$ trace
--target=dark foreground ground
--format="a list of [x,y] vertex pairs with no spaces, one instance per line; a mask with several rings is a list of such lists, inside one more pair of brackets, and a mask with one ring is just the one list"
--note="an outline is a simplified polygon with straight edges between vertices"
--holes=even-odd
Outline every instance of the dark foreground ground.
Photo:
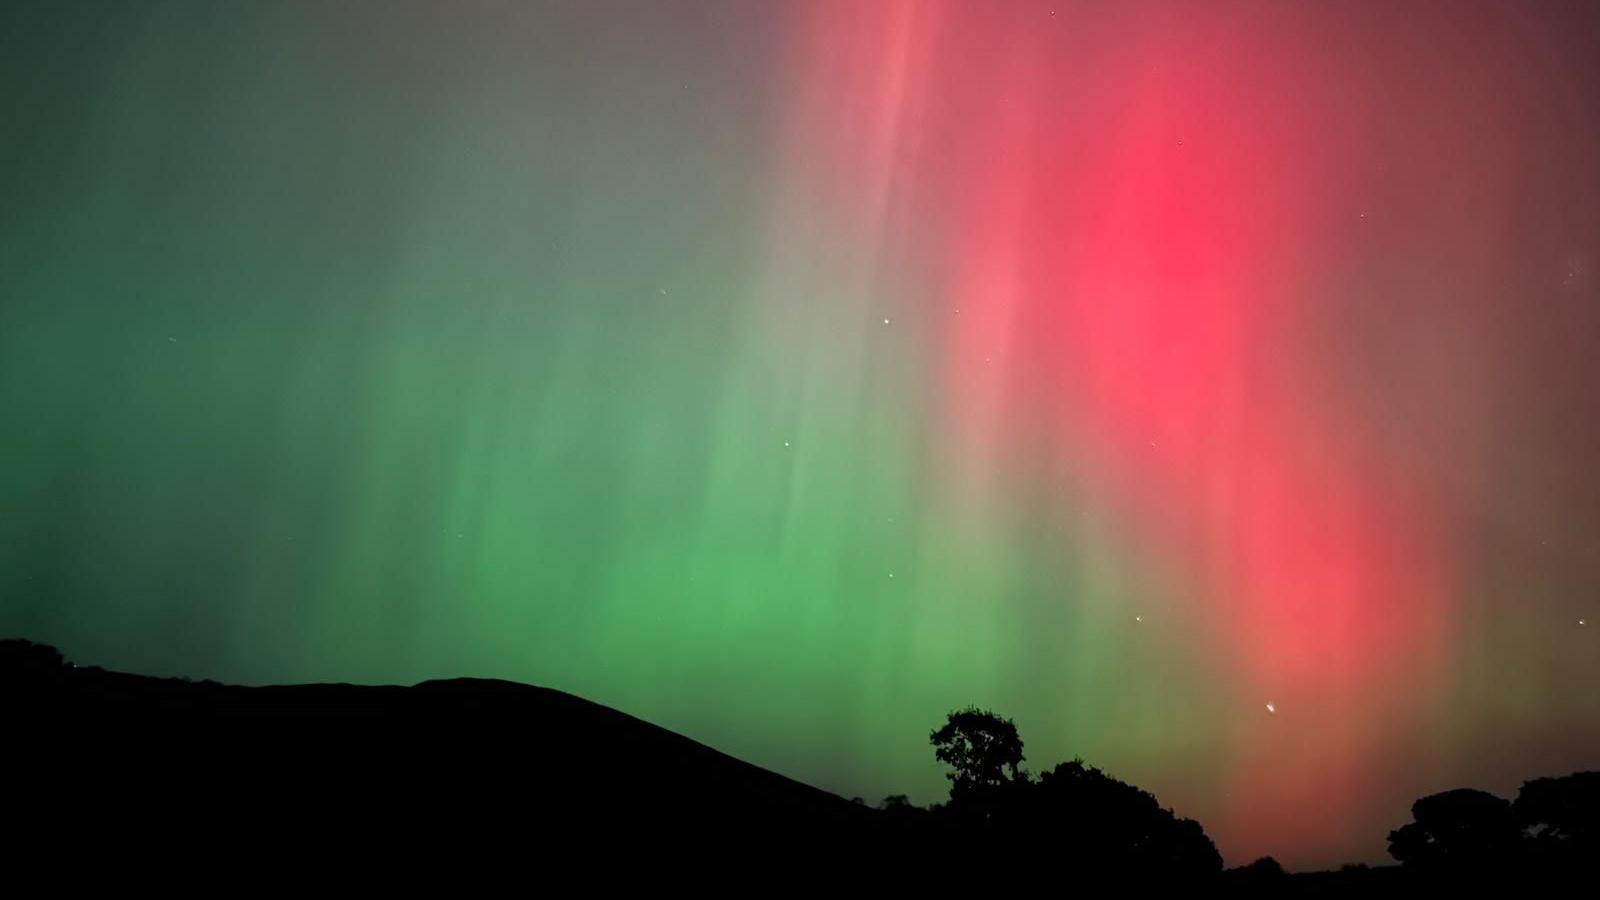
[[[179,873],[227,890],[331,871],[371,888],[473,886],[515,878],[522,889],[577,889],[655,883],[766,894],[804,885],[940,892],[1039,884],[1050,892],[1169,880],[1161,872],[1105,870],[1042,837],[1025,849],[998,844],[919,810],[876,810],[765,770],[643,721],[559,691],[502,681],[471,679],[431,681],[408,687],[335,684],[247,687],[134,675],[66,664],[52,648],[0,659],[0,769],[5,775],[0,856],[27,884],[164,883]],[[1231,893],[1286,889],[1313,895],[1411,891],[1425,887],[1412,872],[1386,867],[1296,875],[1236,869],[1186,885]]]

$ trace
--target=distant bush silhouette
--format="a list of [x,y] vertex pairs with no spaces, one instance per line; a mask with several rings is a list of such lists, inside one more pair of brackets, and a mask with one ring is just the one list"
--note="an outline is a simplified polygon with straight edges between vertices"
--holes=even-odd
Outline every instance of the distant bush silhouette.
[[1250,864],[1232,869],[1224,873],[1226,879],[1232,886],[1253,888],[1257,887],[1280,886],[1287,882],[1289,876],[1278,861],[1270,856],[1259,858]]
[[884,797],[879,805],[879,809],[884,810],[901,810],[910,808],[914,808],[906,794],[895,794]]

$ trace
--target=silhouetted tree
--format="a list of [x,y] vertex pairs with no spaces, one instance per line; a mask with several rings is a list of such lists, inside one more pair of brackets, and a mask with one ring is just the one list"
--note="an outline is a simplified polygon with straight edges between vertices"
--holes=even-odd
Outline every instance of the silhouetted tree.
[[1389,833],[1389,852],[1396,860],[1409,867],[1441,869],[1472,869],[1504,866],[1513,861],[1522,842],[1522,834],[1515,821],[1509,801],[1483,791],[1462,788],[1431,795],[1418,800],[1412,805],[1413,822]]
[[1535,779],[1524,783],[1512,805],[1513,818],[1529,844],[1529,850],[1540,862],[1548,863],[1600,857],[1600,772],[1578,772],[1564,777]]
[[1019,766],[1024,761],[1023,744],[1013,721],[973,706],[949,714],[946,724],[929,735],[935,750],[935,758],[953,769],[946,775],[952,781],[951,800],[953,804],[973,801],[986,796],[992,797],[997,791],[1027,777],[1019,772]]

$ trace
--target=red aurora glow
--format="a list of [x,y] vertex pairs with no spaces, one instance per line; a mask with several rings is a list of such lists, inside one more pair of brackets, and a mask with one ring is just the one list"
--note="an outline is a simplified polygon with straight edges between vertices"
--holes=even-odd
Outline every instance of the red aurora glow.
[[[1368,297],[1345,297],[1344,267],[1385,236],[1474,272],[1474,251],[1494,239],[1473,214],[1495,201],[1504,140],[1478,133],[1480,118],[1506,114],[1508,67],[1449,85],[1463,54],[1483,54],[1488,32],[1456,30],[1443,10],[1392,18],[1388,47],[1370,48],[1354,19],[1300,4],[1237,4],[1214,16],[1186,4],[904,3],[813,3],[793,60],[795,148],[839,215],[870,231],[890,265],[917,266],[920,246],[942,285],[916,312],[941,323],[931,373],[945,422],[948,472],[976,502],[1020,477],[1089,484],[1137,547],[1184,572],[1199,605],[1185,620],[1222,666],[1241,714],[1230,738],[1229,805],[1211,825],[1227,851],[1307,846],[1350,824],[1357,784],[1371,784],[1384,764],[1390,723],[1424,712],[1439,683],[1452,592],[1455,498],[1424,459],[1392,448],[1394,423],[1375,422],[1349,384],[1323,372],[1360,364],[1326,325]],[[1475,410],[1452,410],[1447,428],[1470,437],[1485,427]],[[1481,467],[1482,446],[1456,443],[1451,471]],[[1478,333],[1469,290],[1459,322],[1469,339]],[[1399,229],[1426,220],[1437,243]],[[1381,263],[1382,277],[1401,279],[1404,261]]]

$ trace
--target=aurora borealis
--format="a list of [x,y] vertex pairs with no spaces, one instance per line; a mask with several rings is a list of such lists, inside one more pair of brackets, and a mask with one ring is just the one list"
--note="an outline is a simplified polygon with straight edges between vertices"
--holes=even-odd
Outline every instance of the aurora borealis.
[[1291,867],[1382,860],[1384,836],[1418,795],[1467,783],[1494,790],[1600,763],[1600,282],[1600,5],[1587,2],[738,2],[40,2],[0,10],[0,634],[23,634],[105,667],[251,683],[492,675],[570,690],[844,796],[939,798],[946,784],[924,738],[949,709],[975,702],[1015,717],[1036,768],[1079,755],[1201,821],[1231,865],[1270,853]]

